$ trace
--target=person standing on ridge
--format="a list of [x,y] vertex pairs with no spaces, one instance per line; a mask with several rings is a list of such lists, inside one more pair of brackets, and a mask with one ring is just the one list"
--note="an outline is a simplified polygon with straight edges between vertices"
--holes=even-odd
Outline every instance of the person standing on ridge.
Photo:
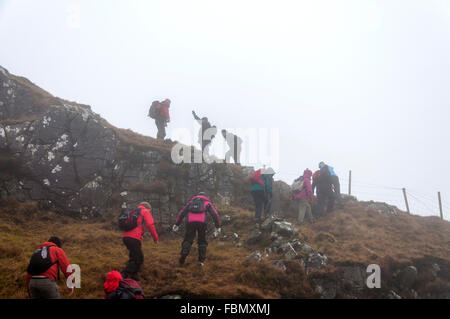
[[147,228],[151,235],[155,244],[157,244],[159,240],[156,230],[151,212],[151,205],[147,202],[141,202],[135,211],[129,211],[130,218],[134,216],[137,226],[131,229],[132,230],[125,231],[122,237],[124,245],[125,245],[129,252],[129,260],[122,272],[123,278],[131,278],[137,281],[139,280],[138,273],[144,260],[144,256],[142,250],[142,241],[144,233],[144,225]]
[[273,192],[273,181],[274,183],[273,176],[275,175],[275,171],[270,167],[262,172],[262,179],[264,182],[264,190],[265,194],[264,207],[264,218],[267,218],[271,216],[271,212],[273,195],[272,190]]
[[158,130],[157,139],[162,139],[163,141],[166,135],[166,131],[165,128],[170,121],[170,117],[169,110],[171,102],[168,98],[163,101],[164,102],[154,101],[150,107],[148,116],[154,119]]
[[317,179],[317,185],[316,183],[317,191],[317,198],[318,200],[316,212],[319,217],[323,214],[325,206],[327,204],[327,212],[329,213],[333,210],[334,206],[335,195],[334,195],[332,187],[332,181],[330,172],[328,166],[322,162],[319,163],[320,173]]
[[[59,278],[59,271],[61,271],[67,279],[72,273],[72,269],[65,253],[62,249],[62,245],[61,240],[57,237],[51,237],[48,241],[41,244],[33,254],[28,265],[26,278],[28,294],[31,299],[61,299],[58,288],[57,281]],[[68,288],[70,297],[74,290],[73,286],[72,288]]]
[[251,195],[254,201],[255,207],[255,221],[256,227],[259,227],[261,220],[261,216],[265,201],[265,183],[262,178],[262,169],[257,169],[249,178],[251,186]]
[[179,213],[172,229],[176,233],[184,217],[186,217],[186,227],[185,236],[181,246],[181,252],[179,261],[180,265],[184,264],[186,258],[189,254],[192,245],[197,233],[198,249],[198,258],[200,266],[203,266],[206,258],[207,245],[208,245],[206,238],[207,222],[207,212],[212,218],[216,227],[214,234],[216,238],[221,231],[221,224],[219,214],[208,197],[204,192],[201,192],[191,198],[185,206]]
[[[217,133],[217,128],[216,126],[212,126],[207,117],[203,117],[203,118],[198,117],[194,110],[192,113],[195,120],[199,123],[201,127],[198,134],[198,142],[201,146],[202,152],[202,154],[208,156],[209,152],[209,148],[213,138],[214,138]],[[206,152],[205,154],[205,150],[206,148]]]
[[240,155],[242,147],[242,139],[236,135],[226,131],[224,128],[221,132],[229,147],[229,149],[226,153],[225,156],[225,160],[226,164],[231,162],[231,157],[233,157],[235,163],[240,166]]
[[294,181],[294,184],[302,179],[303,182],[302,187],[297,190],[293,190],[292,199],[296,201],[298,205],[298,216],[297,220],[299,225],[302,225],[305,215],[309,219],[310,223],[314,222],[312,214],[312,208],[311,208],[313,200],[313,192],[311,184],[312,170],[306,169],[301,177],[300,177]]

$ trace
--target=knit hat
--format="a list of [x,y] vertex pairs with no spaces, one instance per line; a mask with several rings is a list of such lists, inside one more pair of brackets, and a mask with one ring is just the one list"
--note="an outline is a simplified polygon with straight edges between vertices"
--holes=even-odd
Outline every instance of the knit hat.
[[113,292],[118,288],[119,284],[120,281],[124,279],[123,278],[121,274],[117,271],[111,271],[107,274],[106,279],[104,284],[104,288],[106,295],[107,295]]
[[61,240],[57,237],[56,236],[52,236],[48,241],[48,242],[52,242],[52,243],[56,244],[57,247],[61,248],[62,246]]
[[142,202],[138,205],[141,206],[143,206],[147,208],[147,209],[151,209],[151,207],[150,203],[146,202]]

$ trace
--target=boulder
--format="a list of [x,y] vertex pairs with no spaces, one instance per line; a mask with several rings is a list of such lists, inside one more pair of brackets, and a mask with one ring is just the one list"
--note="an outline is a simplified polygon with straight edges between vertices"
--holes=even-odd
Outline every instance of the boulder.
[[246,258],[249,260],[254,261],[255,261],[259,263],[262,259],[262,255],[260,251],[256,251],[254,252]]
[[324,255],[319,252],[311,252],[306,259],[305,264],[308,273],[311,269],[322,269],[326,266],[328,262],[328,258]]
[[259,242],[263,234],[259,229],[253,229],[250,234],[246,241],[247,244],[254,244]]

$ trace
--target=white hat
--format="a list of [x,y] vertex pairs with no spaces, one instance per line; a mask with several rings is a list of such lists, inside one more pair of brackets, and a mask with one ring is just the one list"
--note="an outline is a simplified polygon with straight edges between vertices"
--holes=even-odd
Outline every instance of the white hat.
[[272,170],[274,169],[270,167],[266,169],[264,169],[262,174],[267,175],[272,175],[276,174],[274,170]]

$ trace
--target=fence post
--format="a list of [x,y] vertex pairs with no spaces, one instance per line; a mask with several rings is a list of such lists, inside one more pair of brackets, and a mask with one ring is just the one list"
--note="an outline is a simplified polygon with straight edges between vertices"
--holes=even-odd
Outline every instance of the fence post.
[[410,213],[408,202],[406,193],[406,189],[404,188],[402,188],[403,193],[406,206],[407,212],[409,215]]
[[349,174],[349,181],[348,194],[351,195],[351,184],[352,176],[352,172],[350,169]]
[[441,199],[441,195],[439,191],[438,194],[439,207],[440,211],[440,216],[442,220],[444,219],[443,216],[442,204]]

